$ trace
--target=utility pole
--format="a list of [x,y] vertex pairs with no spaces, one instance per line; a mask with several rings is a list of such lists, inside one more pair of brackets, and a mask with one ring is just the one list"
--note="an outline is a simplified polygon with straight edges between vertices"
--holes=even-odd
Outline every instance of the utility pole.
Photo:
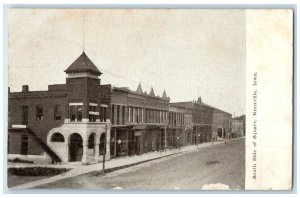
[[166,153],[167,145],[167,139],[166,135],[167,137],[166,126],[166,122],[165,120],[164,133],[164,149]]
[[105,129],[105,136],[104,140],[103,153],[102,169],[103,176],[104,174],[105,176],[105,159],[106,149],[106,145],[107,131],[107,127],[108,129],[107,124],[106,122]]
[[83,36],[82,40],[83,44],[82,42],[83,52],[85,49],[84,48],[84,44],[85,40],[84,37],[84,33],[85,19],[85,11],[83,14],[82,23],[83,21],[83,25],[82,32],[83,30],[82,35]]
[[[235,112],[233,112],[233,121],[232,125],[233,123],[232,130],[234,133],[235,131],[234,132],[235,128]],[[237,135],[237,134],[236,133],[236,135]]]

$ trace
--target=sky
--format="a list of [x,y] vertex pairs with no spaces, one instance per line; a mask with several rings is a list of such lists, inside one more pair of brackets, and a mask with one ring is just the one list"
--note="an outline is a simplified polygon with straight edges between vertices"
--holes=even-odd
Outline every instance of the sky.
[[21,91],[22,85],[29,85],[29,90],[47,90],[48,84],[62,84],[66,81],[64,70],[84,51],[95,64],[103,74],[100,76],[102,84],[109,84],[120,87],[128,87],[134,91],[140,82],[143,90],[149,93],[152,86],[155,94],[162,96],[164,89],[172,102],[197,100],[200,95],[203,102],[236,115],[245,114],[246,98],[246,25],[245,10],[234,9],[236,10],[166,9],[141,9],[135,10],[127,9],[9,9],[9,85],[12,92]]

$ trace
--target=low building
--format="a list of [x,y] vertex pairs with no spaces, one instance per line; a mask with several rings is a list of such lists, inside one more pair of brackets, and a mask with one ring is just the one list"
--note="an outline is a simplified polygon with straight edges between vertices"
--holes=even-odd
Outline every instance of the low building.
[[186,139],[187,139],[185,131],[185,109],[181,107],[176,107],[171,105],[173,104],[170,104],[169,113],[169,125],[167,131],[167,148],[178,148],[184,145],[186,145]]
[[245,135],[245,115],[241,115],[241,116],[236,117],[232,119],[232,137],[236,138],[237,137],[244,137]]
[[222,138],[222,139],[226,138],[230,138],[232,130],[232,114],[216,108],[213,108],[213,112],[212,127],[212,132],[217,135],[217,138]]
[[172,105],[185,108],[188,112],[186,116],[189,117],[191,116],[191,124],[190,122],[187,128],[189,129],[192,127],[191,133],[189,135],[189,142],[193,144],[197,144],[211,141],[212,119],[212,117],[213,107],[210,106],[202,102],[202,100],[200,96],[197,101],[193,101],[181,102],[172,103]]

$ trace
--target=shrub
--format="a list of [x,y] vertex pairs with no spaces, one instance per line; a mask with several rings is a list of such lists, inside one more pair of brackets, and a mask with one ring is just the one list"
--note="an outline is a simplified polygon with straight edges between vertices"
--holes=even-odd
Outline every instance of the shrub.
[[40,167],[20,167],[16,168],[8,168],[8,172],[12,175],[21,176],[52,176],[60,174],[64,172],[69,171],[65,168],[58,168]]
[[35,163],[33,161],[18,159],[20,158],[16,158],[12,160],[8,160],[8,162],[19,163],[31,163],[29,164]]

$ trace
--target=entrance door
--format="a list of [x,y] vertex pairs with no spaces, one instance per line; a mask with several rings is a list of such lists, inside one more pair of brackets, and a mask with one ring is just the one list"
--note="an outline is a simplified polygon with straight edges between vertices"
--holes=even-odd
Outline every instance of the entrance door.
[[83,148],[82,143],[82,139],[80,135],[76,133],[75,133],[70,136],[69,145],[69,161],[71,162],[78,161],[82,161]]
[[136,136],[134,137],[135,147],[135,154],[138,155],[140,154],[140,136]]
[[217,133],[219,138],[222,138],[222,134],[223,132],[222,128],[218,128],[218,129]]

